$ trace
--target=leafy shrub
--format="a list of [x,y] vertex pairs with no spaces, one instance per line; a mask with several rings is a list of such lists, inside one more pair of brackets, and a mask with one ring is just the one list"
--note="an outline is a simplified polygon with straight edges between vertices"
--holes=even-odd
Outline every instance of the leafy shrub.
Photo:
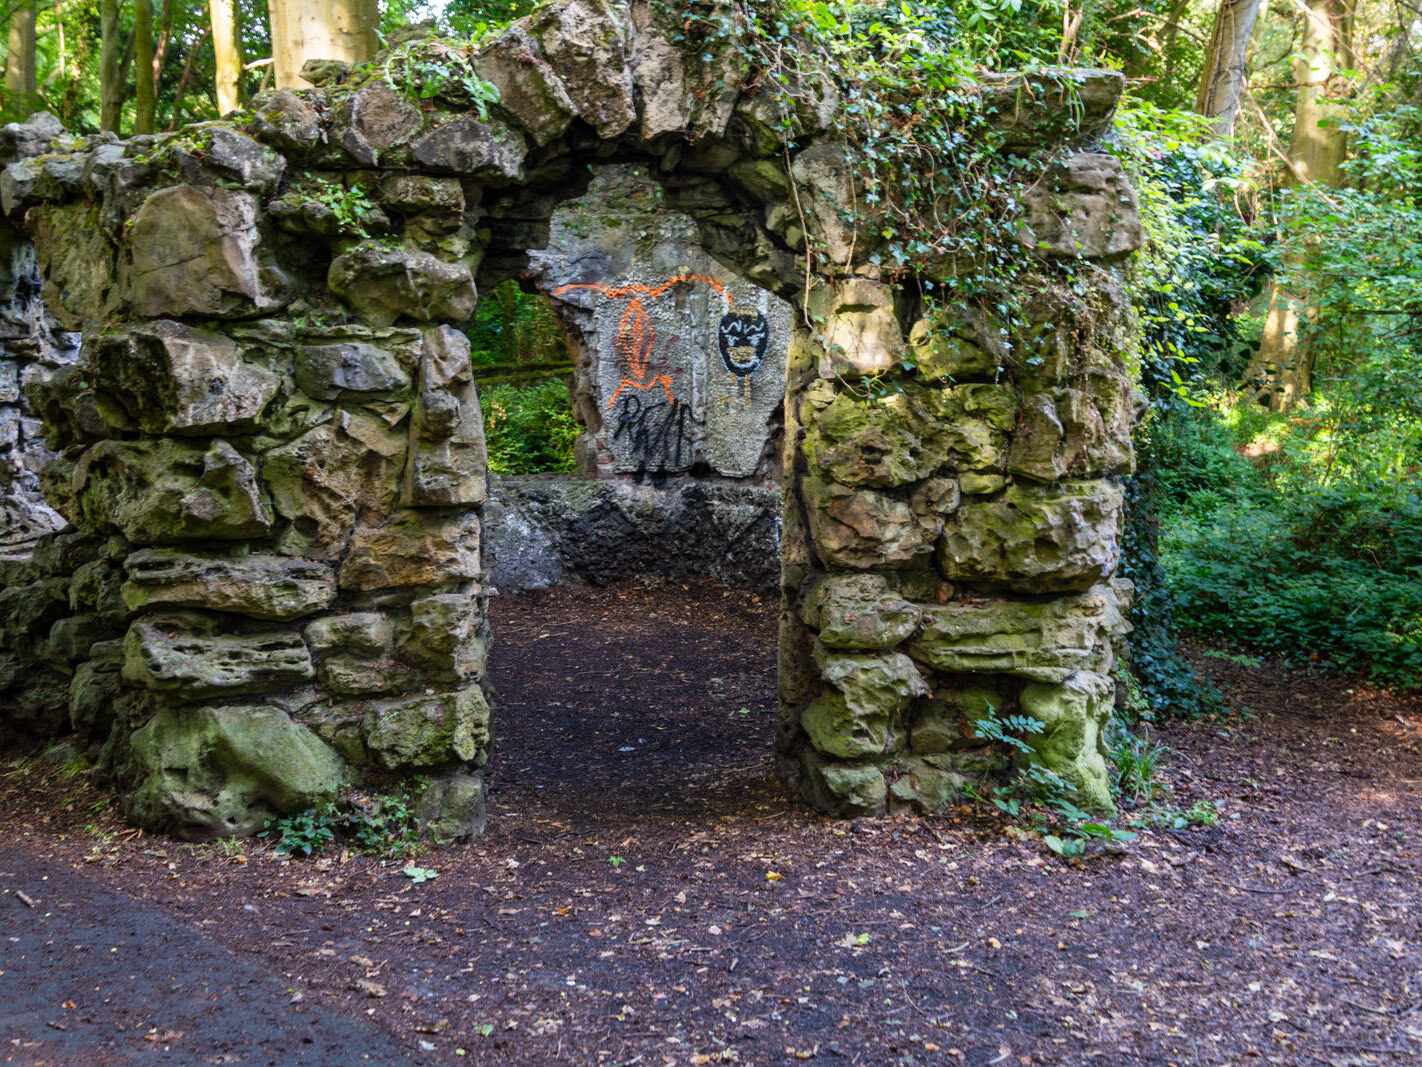
[[581,428],[573,416],[566,387],[561,380],[552,379],[530,386],[511,384],[493,385],[483,392],[482,402],[490,471],[497,474],[523,474],[572,471],[575,465],[573,446]]
[[1381,682],[1407,688],[1422,687],[1422,511],[1414,495],[1383,511],[1359,487],[1302,493],[1277,493],[1264,500],[1237,495],[1207,514],[1181,512],[1163,540],[1165,564],[1181,620],[1192,629],[1292,660],[1363,672]]

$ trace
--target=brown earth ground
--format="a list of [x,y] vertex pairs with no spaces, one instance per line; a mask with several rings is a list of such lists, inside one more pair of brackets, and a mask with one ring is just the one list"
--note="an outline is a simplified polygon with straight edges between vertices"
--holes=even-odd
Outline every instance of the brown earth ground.
[[1215,826],[1149,829],[1127,847],[1069,866],[977,809],[943,817],[832,822],[790,801],[772,774],[775,604],[709,583],[632,584],[497,599],[499,722],[489,836],[467,848],[425,851],[415,862],[439,875],[418,885],[395,863],[338,851],[310,860],[283,860],[266,844],[192,846],[126,831],[96,791],[41,760],[10,764],[0,782],[0,1056],[17,1063],[206,1062],[418,1062],[647,1064],[782,1063],[1413,1063],[1422,1055],[1422,704],[1345,679],[1199,654],[1239,712],[1227,720],[1163,726],[1154,735],[1169,748],[1167,809],[1217,804]]

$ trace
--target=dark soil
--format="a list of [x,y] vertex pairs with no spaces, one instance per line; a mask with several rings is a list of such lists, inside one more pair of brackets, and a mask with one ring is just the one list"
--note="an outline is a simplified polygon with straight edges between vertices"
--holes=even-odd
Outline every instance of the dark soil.
[[189,846],[125,832],[95,791],[36,760],[0,776],[0,1034],[9,1063],[252,1062],[391,1060],[394,1049],[416,1062],[653,1064],[776,1063],[812,1059],[833,1063],[1413,1063],[1422,1055],[1422,752],[1422,704],[1345,679],[1197,655],[1242,712],[1231,719],[1160,727],[1171,791],[1156,806],[1180,812],[1208,799],[1221,811],[1214,826],[1147,829],[1135,843],[1067,866],[1020,832],[969,808],[949,817],[837,822],[816,816],[789,799],[773,776],[775,604],[716,585],[682,583],[525,595],[497,600],[498,771],[487,838],[467,848],[427,851],[415,862],[440,874],[416,885],[397,863],[343,853],[287,862],[266,847]]

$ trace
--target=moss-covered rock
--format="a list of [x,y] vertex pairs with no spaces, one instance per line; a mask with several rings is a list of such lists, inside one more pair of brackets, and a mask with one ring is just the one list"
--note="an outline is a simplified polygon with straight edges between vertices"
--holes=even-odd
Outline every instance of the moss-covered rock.
[[391,771],[409,771],[480,762],[490,737],[491,711],[481,689],[474,687],[458,691],[381,702],[369,705],[363,721],[363,736],[372,760],[383,769]]
[[147,617],[132,624],[124,640],[123,678],[174,700],[204,700],[290,688],[309,680],[315,675],[309,652],[299,634],[282,628],[232,633],[219,633],[220,617],[191,613],[174,613]]
[[874,764],[854,764],[828,758],[809,750],[802,758],[801,793],[810,805],[820,811],[846,817],[879,814],[886,810],[888,791],[883,771]]
[[1044,723],[1043,733],[1028,738],[1039,761],[1075,787],[1074,802],[1086,810],[1109,813],[1115,810],[1111,795],[1104,730],[1112,711],[1115,688],[1110,679],[1099,674],[1083,671],[1071,674],[1060,683],[1030,683],[1023,687],[1020,699],[1022,712]]
[[924,606],[921,631],[909,644],[909,653],[917,660],[943,672],[1012,674],[1031,679],[1059,683],[1079,669],[1106,675],[1112,667],[1111,637],[1126,630],[1116,593],[1107,585],[1099,585],[1085,594],[1047,601],[980,599]]
[[1124,497],[1119,484],[1097,481],[1040,486],[1017,484],[1007,489],[999,500],[968,499],[945,528],[935,556],[946,578],[959,582],[989,584],[1021,592],[1059,592],[1083,590],[1111,576],[1119,560],[1119,534]]
[[142,441],[102,441],[85,451],[75,466],[71,479],[74,501],[73,519],[80,528],[97,533],[118,531],[135,544],[171,544],[185,541],[251,539],[268,533],[273,519],[250,462],[228,443],[219,439],[206,448],[168,439]]
[[131,736],[117,776],[124,787],[122,803],[126,816],[142,827],[192,839],[255,833],[273,815],[294,813],[330,800],[350,776],[347,767],[331,748],[276,707],[256,705],[164,709]]
[[892,592],[886,579],[879,575],[824,575],[812,586],[806,597],[803,612],[804,622],[818,631],[820,643],[829,649],[887,650],[897,647],[916,630],[920,616],[920,609]]

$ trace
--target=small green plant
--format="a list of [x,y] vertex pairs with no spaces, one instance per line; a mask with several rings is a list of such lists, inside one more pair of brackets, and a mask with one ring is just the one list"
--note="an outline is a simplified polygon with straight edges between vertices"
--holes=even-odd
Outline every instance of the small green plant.
[[1119,798],[1129,803],[1145,803],[1155,799],[1166,789],[1158,774],[1168,749],[1151,739],[1148,725],[1142,725],[1140,733],[1133,733],[1114,719],[1108,730],[1108,741],[1113,769],[1113,790]]
[[401,873],[417,885],[422,884],[438,877],[439,872],[435,869],[411,865],[404,868]]
[[440,97],[454,104],[473,107],[481,121],[488,121],[488,107],[499,102],[501,96],[497,87],[479,77],[470,63],[469,47],[432,39],[408,42],[394,49],[386,63],[384,76],[386,83],[395,89],[425,100]]
[[334,842],[336,836],[337,816],[332,806],[328,804],[317,808],[313,808],[288,816],[268,820],[264,828],[257,836],[263,838],[276,833],[275,849],[279,854],[288,855],[300,854],[306,857]]
[[608,857],[608,861],[614,869],[618,868],[628,862],[622,857],[613,855]]
[[346,186],[333,180],[318,177],[309,179],[306,194],[309,198],[326,206],[332,211],[342,231],[363,238],[369,238],[368,224],[378,215],[378,208],[360,185]]
[[975,737],[1004,745],[1015,753],[1013,774],[1008,783],[995,787],[986,798],[970,787],[965,790],[971,798],[990,803],[1013,819],[1026,820],[1032,831],[1042,834],[1042,841],[1050,851],[1068,860],[1085,854],[1092,843],[1119,844],[1135,839],[1137,834],[1096,821],[1072,800],[1076,787],[1036,758],[1036,750],[1027,739],[1045,732],[1045,724],[1033,716],[1019,715],[1000,716],[990,704],[985,715],[972,720]]

